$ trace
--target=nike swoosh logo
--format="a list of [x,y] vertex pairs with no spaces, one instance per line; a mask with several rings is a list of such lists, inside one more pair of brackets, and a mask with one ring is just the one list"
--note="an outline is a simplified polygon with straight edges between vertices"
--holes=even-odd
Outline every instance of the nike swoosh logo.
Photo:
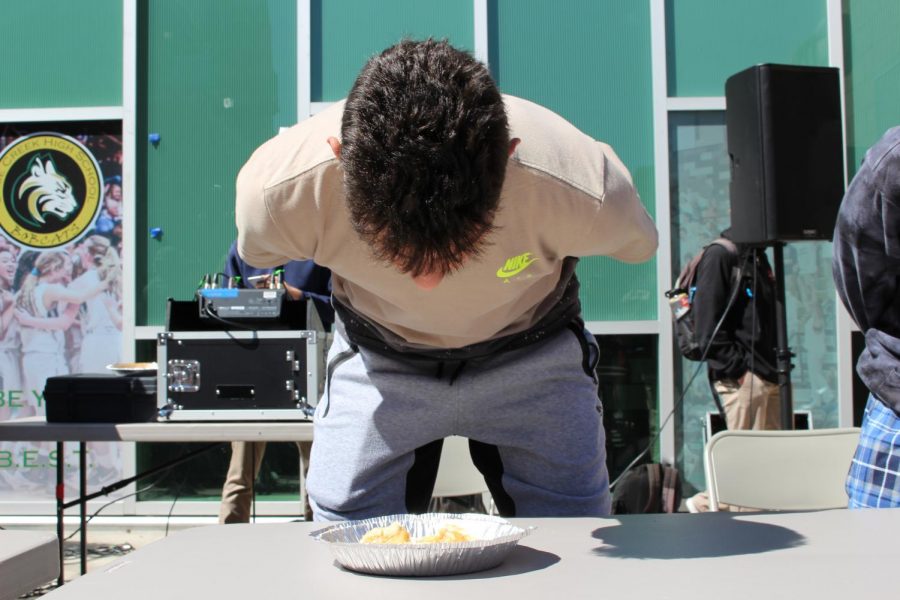
[[497,274],[497,278],[508,278],[516,275],[520,273],[526,269],[531,264],[537,260],[537,258],[530,258],[522,263],[516,268],[512,270],[508,271],[503,268],[498,269]]

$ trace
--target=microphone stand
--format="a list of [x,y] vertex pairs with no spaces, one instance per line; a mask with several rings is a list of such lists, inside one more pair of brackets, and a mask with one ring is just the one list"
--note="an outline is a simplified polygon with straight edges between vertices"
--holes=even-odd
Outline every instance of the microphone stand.
[[784,261],[783,254],[785,242],[773,242],[773,252],[775,276],[775,308],[776,330],[776,364],[780,397],[781,419],[782,430],[794,430],[792,391],[790,372],[793,366],[791,362],[793,355],[788,345],[785,291]]

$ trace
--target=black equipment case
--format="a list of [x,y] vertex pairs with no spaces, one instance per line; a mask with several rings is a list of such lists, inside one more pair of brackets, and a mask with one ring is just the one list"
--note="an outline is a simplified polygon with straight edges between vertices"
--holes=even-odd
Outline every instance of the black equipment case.
[[157,375],[134,374],[76,374],[48,377],[44,390],[44,398],[46,405],[46,421],[51,422],[146,422],[155,421],[157,417]]
[[297,328],[306,324],[305,316],[290,313],[306,309],[306,303],[299,301],[283,303],[287,310],[279,319],[258,322],[218,321],[199,317],[197,303],[170,301],[167,331],[159,334],[157,340],[158,381],[157,386],[157,406],[161,421],[217,421],[310,420],[318,400],[324,356],[324,332]]

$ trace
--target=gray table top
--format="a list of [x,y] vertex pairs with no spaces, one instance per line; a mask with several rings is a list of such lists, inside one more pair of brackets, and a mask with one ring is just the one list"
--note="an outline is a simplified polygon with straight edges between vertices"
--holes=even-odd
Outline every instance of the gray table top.
[[0,441],[105,441],[156,442],[207,442],[230,441],[311,441],[313,434],[312,422],[274,421],[244,422],[155,422],[133,423],[47,423],[43,416],[0,422]]
[[497,568],[478,573],[440,578],[379,577],[348,572],[335,564],[326,543],[313,540],[308,534],[324,526],[319,523],[293,523],[210,526],[183,531],[144,547],[49,594],[52,600],[109,598],[150,599],[169,598],[215,598],[219,600],[257,598],[443,599],[464,600],[511,598],[518,600],[557,598],[658,598],[695,600],[708,595],[737,599],[812,598],[819,600],[894,596],[897,587],[892,575],[900,561],[900,509],[858,511],[840,510],[805,513],[725,513],[623,516],[614,518],[514,519],[515,524],[536,527]]

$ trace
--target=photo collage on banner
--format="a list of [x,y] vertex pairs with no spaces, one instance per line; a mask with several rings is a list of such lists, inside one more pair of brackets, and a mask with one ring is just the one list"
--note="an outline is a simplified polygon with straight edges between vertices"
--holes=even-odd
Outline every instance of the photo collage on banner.
[[[47,377],[76,373],[108,373],[106,366],[120,360],[122,344],[122,138],[120,121],[65,122],[0,124],[0,421],[45,414],[44,389]],[[67,487],[77,483],[79,458],[76,444],[67,444],[65,458],[56,456],[56,443],[0,442],[0,501],[45,500],[52,495],[58,460],[65,460]],[[122,472],[121,443],[88,443],[87,448],[88,484],[91,489],[118,481]]]

